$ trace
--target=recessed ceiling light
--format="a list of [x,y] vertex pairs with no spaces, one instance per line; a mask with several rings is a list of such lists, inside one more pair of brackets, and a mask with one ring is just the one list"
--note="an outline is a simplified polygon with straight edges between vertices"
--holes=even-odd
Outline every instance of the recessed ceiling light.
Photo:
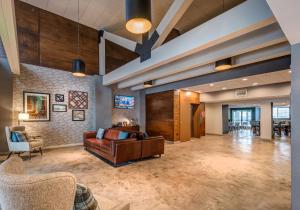
[[291,69],[290,71],[289,69],[289,73],[292,73]]
[[223,87],[222,90],[227,90],[227,88],[225,87]]
[[253,82],[253,86],[256,86],[260,83],[255,82],[254,84]]
[[241,80],[246,81],[248,80],[248,78],[244,78]]
[[212,83],[208,85],[211,86],[211,87],[215,85]]

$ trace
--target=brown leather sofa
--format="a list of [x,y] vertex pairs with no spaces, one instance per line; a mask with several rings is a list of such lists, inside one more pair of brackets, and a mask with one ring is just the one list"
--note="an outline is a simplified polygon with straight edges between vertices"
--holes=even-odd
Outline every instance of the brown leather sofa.
[[146,138],[144,134],[140,132],[136,132],[128,131],[129,138],[122,140],[118,140],[120,130],[116,129],[106,129],[104,135],[103,139],[97,139],[96,137],[97,131],[91,131],[85,132],[83,136],[84,142],[84,146],[86,150],[96,154],[112,163],[115,166],[134,160],[138,160],[144,158],[152,157],[156,155],[161,156],[164,152],[164,139],[162,136],[154,137],[150,137]]

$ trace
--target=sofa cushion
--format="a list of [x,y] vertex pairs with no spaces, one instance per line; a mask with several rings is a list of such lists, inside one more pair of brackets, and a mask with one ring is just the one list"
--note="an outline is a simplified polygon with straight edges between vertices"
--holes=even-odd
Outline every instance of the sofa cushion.
[[100,149],[101,151],[106,153],[112,155],[114,154],[113,149],[112,143],[111,141],[106,139],[102,139],[101,141],[100,139]]
[[90,138],[85,140],[85,144],[87,144],[89,146],[93,147],[100,148],[101,141],[95,138]]
[[97,139],[102,139],[104,135],[105,129],[101,128],[99,128],[96,136]]
[[120,131],[119,130],[109,129],[105,132],[104,139],[113,140],[117,140],[119,139],[119,135]]

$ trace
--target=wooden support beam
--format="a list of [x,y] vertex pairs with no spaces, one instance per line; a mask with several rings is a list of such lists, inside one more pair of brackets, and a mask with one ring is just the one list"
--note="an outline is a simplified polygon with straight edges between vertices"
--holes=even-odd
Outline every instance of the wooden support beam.
[[164,41],[168,35],[175,26],[176,24],[180,19],[189,7],[192,4],[193,0],[174,0],[174,1],[169,9],[158,26],[156,30],[156,31],[159,35],[159,37],[156,41],[152,49],[159,47]]
[[140,59],[136,59],[108,74],[104,76],[103,84],[108,85],[113,84],[153,69],[198,52],[221,43],[225,42],[269,25],[276,22],[276,20],[265,1],[257,0],[250,0],[252,1],[247,1],[199,26],[160,47],[153,50],[151,59],[144,62],[140,63]]
[[20,74],[20,64],[19,57],[18,44],[17,33],[16,24],[15,11],[14,0],[0,0],[0,34],[1,38],[6,54],[12,73],[16,74]]

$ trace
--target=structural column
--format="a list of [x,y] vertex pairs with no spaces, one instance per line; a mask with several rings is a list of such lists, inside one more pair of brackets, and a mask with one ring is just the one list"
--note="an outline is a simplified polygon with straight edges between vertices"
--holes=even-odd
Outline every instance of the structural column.
[[291,132],[292,136],[291,141],[291,149],[292,183],[292,210],[300,210],[300,199],[299,201],[300,195],[300,43],[292,46],[291,68],[292,70],[291,93],[291,117],[292,123],[291,121],[292,128]]
[[266,139],[271,140],[272,138],[272,107],[271,103],[267,102],[265,103],[263,103],[260,105],[261,109],[261,118],[260,123],[261,129],[260,134],[261,132],[260,136],[262,139]]

